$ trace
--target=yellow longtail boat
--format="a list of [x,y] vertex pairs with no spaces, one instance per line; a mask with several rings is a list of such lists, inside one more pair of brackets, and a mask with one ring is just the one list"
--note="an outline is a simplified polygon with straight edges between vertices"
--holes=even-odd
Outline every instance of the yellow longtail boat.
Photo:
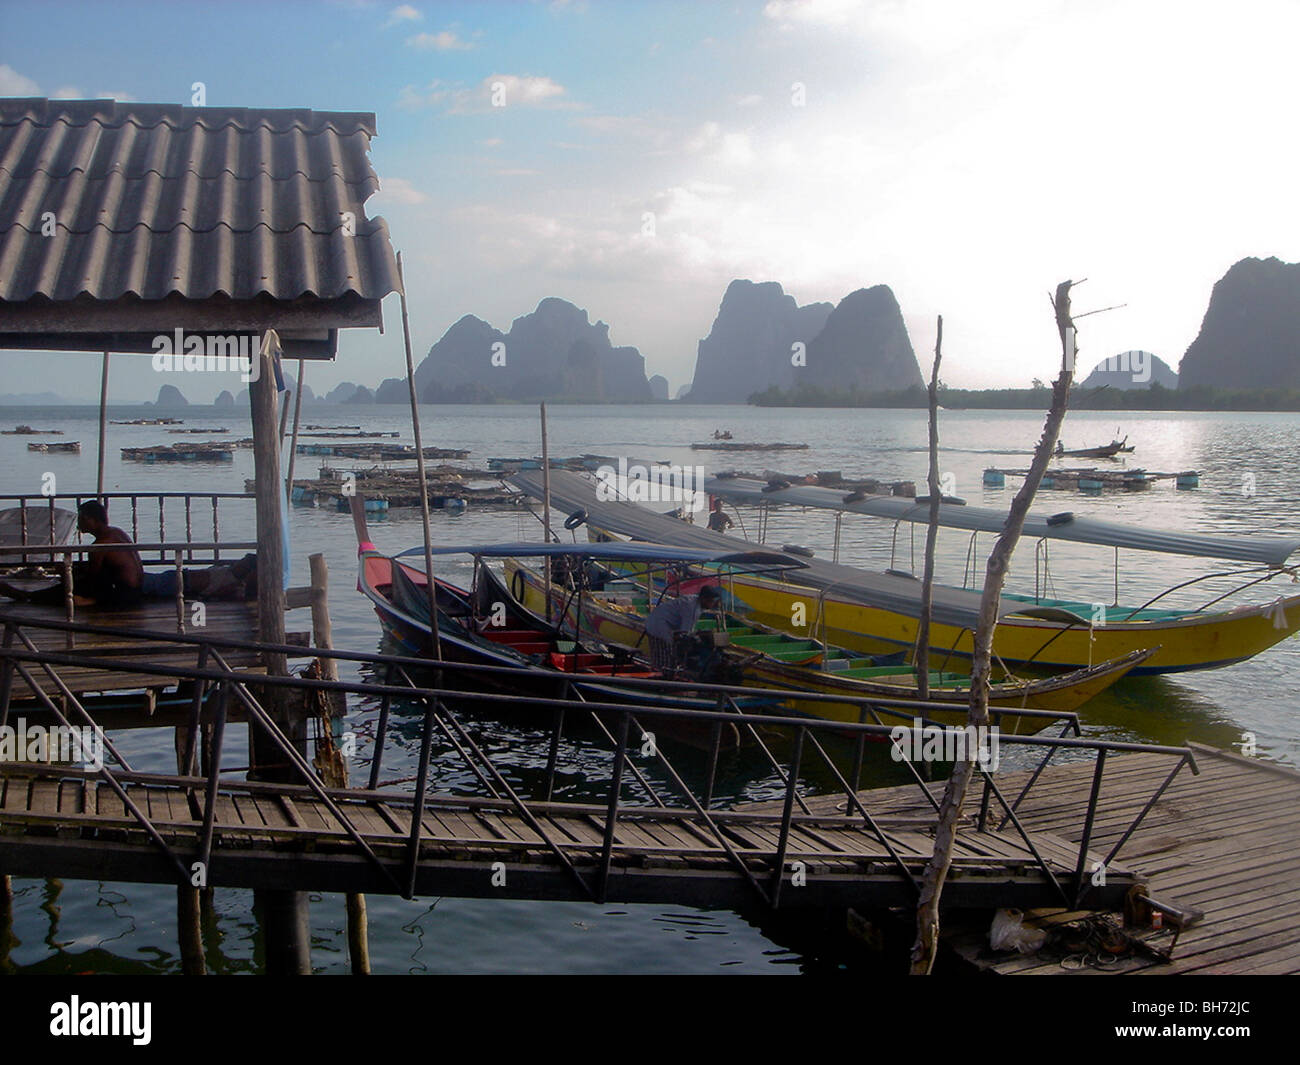
[[[876,665],[871,658],[749,624],[748,619],[729,614],[724,618],[725,656],[745,684],[756,687],[813,692],[855,698],[920,699],[916,670],[906,665]],[[652,580],[653,588],[632,590],[632,581],[616,581],[622,594],[612,594],[609,588],[577,594],[560,583],[551,583],[549,615],[544,577],[515,558],[505,562],[505,585],[514,601],[579,638],[644,651],[644,625],[653,590],[662,587],[662,581]],[[1119,660],[1055,676],[1003,681],[991,685],[990,706],[1003,710],[1030,709],[1072,712],[1148,659],[1154,651],[1137,651]],[[931,670],[929,680],[931,699],[963,704],[970,699],[969,678],[962,674]],[[861,704],[793,699],[789,709],[826,719],[853,722],[860,721]],[[1031,733],[1049,724],[1052,719],[1004,713],[998,726],[1007,733]],[[965,709],[951,713],[933,711],[926,715],[941,724],[963,724]],[[699,629],[718,632],[718,622],[702,618]]]
[[[1156,653],[1131,671],[1133,676],[1219,668],[1248,659],[1300,630],[1300,594],[1228,609],[1185,610],[1108,606],[1099,612],[1091,603],[1035,596],[1003,594],[993,648],[996,661],[1020,670],[1070,671],[1156,647]],[[747,575],[731,578],[732,593],[747,604],[751,619],[777,629],[868,654],[910,651],[916,643],[922,582],[907,574],[872,572],[821,560],[809,560],[807,567],[780,579]],[[1026,536],[1262,563],[1268,572],[1293,573],[1283,563],[1300,545],[1297,538],[1243,536],[1233,537],[1141,530],[1065,514],[1027,520]],[[603,498],[594,485],[571,473],[558,473],[551,478],[552,506],[574,515],[581,512],[592,536],[614,535],[703,548],[737,543],[735,539],[652,511],[640,504]],[[968,669],[981,597],[978,591],[935,585],[930,640],[931,664],[946,671]],[[888,497],[865,500],[803,485],[768,491],[738,482],[714,481],[707,488],[739,499],[746,492],[801,506],[831,506],[817,492],[834,497],[838,508],[917,522],[928,509],[921,501]],[[941,524],[968,529],[996,528],[997,511],[944,504]],[[528,494],[541,496],[541,478],[523,473],[513,480]]]

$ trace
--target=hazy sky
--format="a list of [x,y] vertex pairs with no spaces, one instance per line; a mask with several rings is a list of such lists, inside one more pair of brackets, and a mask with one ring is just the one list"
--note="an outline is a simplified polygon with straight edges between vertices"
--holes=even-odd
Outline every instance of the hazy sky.
[[[855,288],[886,282],[896,291],[924,371],[928,371],[936,313],[945,315],[944,380],[957,387],[1021,386],[1054,375],[1058,349],[1046,294],[1060,279],[1088,277],[1075,296],[1076,311],[1126,302],[1127,308],[1081,321],[1081,368],[1128,348],[1150,349],[1175,366],[1197,331],[1214,281],[1244,255],[1297,260],[1294,52],[1300,37],[1300,3],[1142,2],[784,0],[738,3],[286,3],[0,3],[0,93],[189,103],[192,82],[204,81],[209,105],[375,111],[379,128],[371,156],[384,187],[367,209],[386,218],[406,264],[416,359],[462,314],[474,313],[501,329],[549,295],[568,299],[610,324],[613,343],[636,345],[674,390],[687,379],[730,279],[778,280],[801,302],[836,301]],[[337,364],[310,367],[306,382],[320,392],[347,378],[371,385],[405,373],[396,296],[385,302],[386,336],[346,330]],[[0,392],[51,389],[88,398],[97,391],[97,360],[0,354]],[[115,362],[113,398],[151,397],[159,384],[145,357]],[[202,402],[219,387],[186,379],[181,389]],[[492,107],[491,84],[504,82],[506,107]]]

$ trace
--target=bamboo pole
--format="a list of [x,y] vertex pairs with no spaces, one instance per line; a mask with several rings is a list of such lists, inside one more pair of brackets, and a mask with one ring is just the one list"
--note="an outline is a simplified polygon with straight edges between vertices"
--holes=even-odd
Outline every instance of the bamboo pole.
[[102,502],[104,491],[104,478],[107,418],[106,413],[109,364],[109,352],[105,351],[102,358],[101,383],[99,414],[99,424],[97,470],[97,496]]
[[399,292],[408,382],[417,465],[417,472],[420,495],[430,617],[433,657],[441,661],[441,647],[432,552],[431,525],[416,385],[414,378],[414,366],[401,252],[396,257],[400,287]]
[[941,314],[937,320],[937,331],[934,362],[929,390],[929,521],[926,540],[920,616],[914,658],[920,700],[929,699],[929,643],[933,593],[934,560],[937,538],[940,497],[938,465],[938,389],[943,323]]
[[[985,582],[972,653],[968,725],[987,729],[990,668],[1000,597],[1014,549],[1020,537],[1027,512],[1051,458],[1066,411],[1076,355],[1076,333],[1070,311],[1070,290],[1074,282],[1066,281],[1057,286],[1053,304],[1062,352],[1062,369],[1054,384],[1052,401],[1031,466],[1009,509],[1008,517],[988,559]],[[917,909],[917,938],[913,948],[911,974],[929,975],[937,954],[940,900],[955,845],[958,821],[974,768],[973,760],[958,761],[947,783],[939,811],[933,852],[924,874]]]
[[297,372],[295,388],[293,424],[287,464],[286,485],[292,503],[292,498],[295,458],[299,431],[302,395],[302,384],[304,373],[304,360],[300,357],[297,361]]
[[[551,500],[550,487],[550,469],[546,409],[546,405],[543,401],[540,406],[543,482],[543,519],[544,543],[548,544],[552,542],[550,507]],[[543,558],[545,618],[549,626],[551,615],[551,572],[550,559]]]

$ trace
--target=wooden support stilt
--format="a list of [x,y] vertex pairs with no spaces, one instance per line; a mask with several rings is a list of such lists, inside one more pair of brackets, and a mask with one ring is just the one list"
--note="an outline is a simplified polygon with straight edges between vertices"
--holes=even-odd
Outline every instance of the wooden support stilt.
[[[183,975],[207,975],[201,928],[200,889],[187,885],[177,885],[177,916],[178,944]],[[180,725],[174,729],[174,742],[178,774],[187,775],[191,772],[191,767],[185,764],[185,754],[189,747],[189,727]]]
[[[281,505],[284,488],[280,468],[280,435],[277,423],[277,393],[273,363],[279,339],[269,330],[259,358],[257,375],[249,386],[252,421],[256,492],[259,628],[259,639],[283,645],[285,637],[285,607],[283,535]],[[267,972],[271,975],[311,973],[307,894],[300,891],[263,891],[255,893],[264,922]],[[250,722],[250,779],[294,781],[293,769],[282,766],[284,755]],[[267,712],[300,751],[306,754],[306,730],[302,714],[291,719],[281,689],[269,688],[261,693]],[[287,658],[281,654],[264,654],[268,675],[288,676]]]
[[199,888],[181,885],[177,887],[177,912],[178,938],[183,975],[206,975],[206,966],[201,931]]
[[13,924],[13,902],[14,896],[11,878],[8,874],[0,874],[0,973],[13,972],[13,967],[9,955],[14,942],[12,930]]
[[[323,649],[332,649],[332,625],[328,607],[328,569],[324,555],[317,553],[309,557],[311,578],[310,597],[314,646]],[[347,939],[353,975],[370,974],[366,897],[359,893],[348,893],[346,897]],[[328,786],[341,788],[348,787],[347,763],[335,752],[331,724],[327,714],[320,724],[330,750],[317,752],[317,763]],[[320,675],[327,680],[339,680],[336,659],[318,659]],[[346,698],[340,693],[329,693],[338,696],[342,704],[330,707],[342,714],[346,709]]]

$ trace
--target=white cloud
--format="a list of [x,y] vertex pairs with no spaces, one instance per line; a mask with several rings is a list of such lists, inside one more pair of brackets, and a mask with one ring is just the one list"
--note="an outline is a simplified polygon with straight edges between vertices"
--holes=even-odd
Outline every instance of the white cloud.
[[769,0],[764,9],[764,16],[786,26],[796,23],[817,26],[841,26],[862,15],[864,11],[862,0]]
[[503,142],[502,138],[495,137],[493,138],[488,138],[478,141],[478,144],[483,147],[494,148],[501,146]]
[[382,178],[380,190],[376,193],[376,197],[388,203],[407,205],[421,204],[428,201],[429,197],[405,179],[391,176]]
[[402,4],[392,9],[387,19],[380,28],[386,29],[406,21],[417,21],[423,18],[422,12],[408,4]]
[[51,95],[51,99],[87,99],[86,94],[78,87],[71,85],[65,85],[55,90]]
[[128,93],[120,91],[101,90],[96,93],[96,99],[111,99],[120,102],[136,102],[136,97]]
[[415,110],[450,105],[450,110],[462,110],[468,103],[470,96],[469,90],[435,79],[422,88],[411,85],[404,86],[398,94],[397,107],[403,110]]
[[762,102],[763,98],[760,94],[750,94],[735,98],[735,105],[738,107],[751,107],[756,106]]
[[433,50],[441,52],[473,49],[474,46],[458,37],[456,33],[447,30],[434,33],[423,33],[407,38],[407,45],[423,50]]
[[6,64],[0,64],[0,96],[26,97],[39,96],[40,94],[37,82],[21,74]]
[[567,89],[547,76],[526,76],[493,74],[483,80],[482,87],[490,100],[499,86],[506,106],[554,106],[563,104]]

